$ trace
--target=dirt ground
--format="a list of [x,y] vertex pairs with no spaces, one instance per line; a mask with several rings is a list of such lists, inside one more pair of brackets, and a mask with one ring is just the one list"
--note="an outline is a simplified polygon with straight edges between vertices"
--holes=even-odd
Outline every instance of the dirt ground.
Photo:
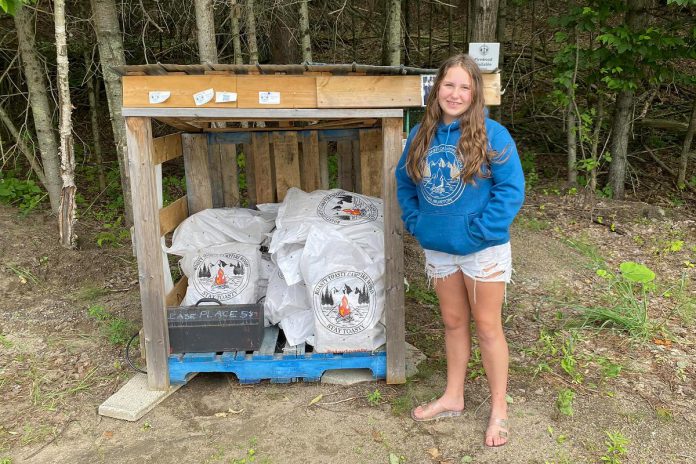
[[[123,346],[109,341],[120,320],[139,324],[140,314],[136,264],[128,246],[97,248],[93,226],[80,222],[80,251],[66,251],[57,245],[53,219],[38,212],[22,218],[14,208],[0,207],[0,463],[168,463],[172,462],[221,463],[565,463],[605,462],[644,463],[696,463],[692,439],[696,434],[696,316],[694,284],[696,257],[696,224],[693,205],[655,207],[641,203],[589,201],[581,196],[541,190],[530,197],[513,229],[514,283],[508,288],[505,324],[511,355],[509,394],[511,441],[500,449],[485,449],[482,440],[488,412],[487,387],[476,355],[470,365],[466,412],[461,418],[421,424],[410,420],[409,408],[440,393],[445,383],[442,327],[435,303],[424,282],[421,253],[408,236],[405,253],[410,290],[407,294],[407,340],[428,355],[417,375],[401,386],[375,382],[344,387],[311,383],[240,385],[233,375],[201,374],[135,423],[100,417],[96,408],[133,375],[123,358]],[[646,263],[658,275],[648,314],[663,327],[644,340],[622,333],[576,327],[574,306],[596,304],[609,299],[607,281],[595,273],[600,266],[616,273],[623,260]],[[572,416],[560,413],[559,392],[573,390]]]

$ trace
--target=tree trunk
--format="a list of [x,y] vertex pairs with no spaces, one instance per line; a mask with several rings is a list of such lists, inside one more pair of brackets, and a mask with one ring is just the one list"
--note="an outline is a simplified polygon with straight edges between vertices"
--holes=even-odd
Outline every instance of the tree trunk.
[[[98,119],[99,82],[94,75],[86,76],[90,114],[91,125],[93,140],[94,162],[97,169],[100,192],[106,190],[106,182],[101,145],[100,129]],[[84,51],[85,68],[89,74],[91,62],[90,52]]]
[[302,48],[302,60],[308,63],[312,63],[311,39],[309,25],[309,16],[307,0],[302,0],[300,3],[300,29]]
[[230,9],[231,31],[233,46],[234,58],[234,62],[237,66],[243,64],[243,60],[241,47],[240,30],[241,8],[237,1],[238,0],[230,0]]
[[498,7],[498,0],[471,0],[473,4],[472,10],[473,16],[471,23],[472,27],[470,31],[469,42],[493,42],[496,38],[497,19]]
[[604,96],[602,92],[598,92],[598,97],[596,114],[596,118],[592,140],[590,156],[593,162],[589,174],[588,186],[593,193],[597,187],[597,183],[598,161],[600,157],[599,148],[599,141],[604,119],[605,109]]
[[48,86],[38,54],[37,47],[34,39],[33,14],[27,6],[19,6],[14,17],[17,34],[18,45],[29,92],[29,100],[32,112],[45,178],[44,186],[48,193],[52,211],[57,214],[60,208],[61,184],[58,147],[51,117],[52,112],[46,90]]
[[688,160],[691,145],[696,129],[696,101],[694,101],[691,117],[682,148],[680,160],[680,165],[678,173],[678,178],[677,182],[680,187],[685,185]]
[[19,131],[12,121],[12,119],[2,106],[0,104],[0,121],[3,122],[11,136],[14,138],[19,149],[27,159],[32,169],[42,185],[46,188],[46,183],[47,181],[41,166],[36,158],[32,149],[26,144],[25,140],[21,135]]
[[567,106],[566,111],[567,139],[567,170],[568,168],[567,179],[569,184],[574,186],[577,182],[577,128],[573,91],[569,88],[568,95],[570,100]]
[[249,64],[259,64],[258,53],[258,49],[256,37],[256,29],[254,11],[254,0],[246,0],[246,29],[249,54]]
[[410,0],[404,0],[403,4],[404,26],[404,64],[409,67],[411,63],[410,48],[411,37],[410,34],[411,19],[410,10]]
[[[609,183],[613,193],[613,197],[617,199],[623,199],[625,192],[625,178],[627,163],[627,154],[629,133],[631,124],[631,107],[633,106],[634,90],[623,90],[618,93],[616,100],[614,117],[612,125],[612,132],[611,149],[612,161],[610,166]],[[648,19],[647,9],[652,0],[629,0],[627,4],[626,23],[631,32],[638,32],[646,27]]]
[[401,0],[390,0],[390,4],[388,18],[388,39],[387,43],[388,55],[388,65],[393,66],[399,66],[401,62],[400,56],[401,32]]
[[112,129],[119,167],[124,203],[124,212],[125,224],[129,227],[133,224],[132,203],[126,146],[126,139],[125,122],[121,113],[122,97],[122,90],[120,76],[111,69],[114,66],[122,66],[126,64],[122,38],[116,5],[114,0],[91,0],[92,13],[99,51],[101,67],[107,98]]
[[218,55],[215,37],[214,9],[212,0],[194,0],[196,18],[197,36],[198,43],[199,57],[201,63],[209,63],[214,64],[218,63]]
[[271,54],[271,59],[274,64],[295,64],[301,61],[300,47],[296,35],[293,31],[292,27],[299,23],[298,12],[294,5],[294,0],[283,0],[276,3],[272,13],[270,42]]
[[74,227],[76,218],[75,213],[75,200],[76,186],[74,180],[75,163],[73,145],[71,114],[72,108],[69,90],[69,68],[65,16],[65,0],[54,0],[54,15],[56,46],[57,80],[59,95],[59,113],[60,119],[59,123],[62,189],[58,224],[61,245],[67,248],[76,248],[76,237]]

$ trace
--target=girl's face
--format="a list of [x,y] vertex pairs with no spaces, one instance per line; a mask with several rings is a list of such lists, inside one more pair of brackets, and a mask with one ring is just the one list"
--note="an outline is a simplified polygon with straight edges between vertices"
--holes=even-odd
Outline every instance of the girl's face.
[[473,86],[471,77],[467,71],[460,66],[454,66],[448,69],[439,87],[437,100],[442,112],[442,119],[445,124],[450,124],[456,120],[469,109],[473,96]]

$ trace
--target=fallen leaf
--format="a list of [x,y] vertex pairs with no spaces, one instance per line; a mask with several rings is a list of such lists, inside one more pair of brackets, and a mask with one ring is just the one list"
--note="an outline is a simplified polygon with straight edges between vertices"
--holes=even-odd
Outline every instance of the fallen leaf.
[[115,432],[110,431],[106,431],[103,433],[103,437],[107,439],[111,439],[113,437],[114,433]]
[[308,405],[309,406],[311,406],[319,402],[323,398],[323,394],[319,394],[319,395],[312,399]]
[[378,443],[382,443],[383,441],[383,437],[381,433],[373,430],[372,433],[373,440]]
[[672,341],[668,339],[664,339],[654,338],[653,341],[654,344],[664,346],[668,348],[671,347],[672,343]]
[[432,459],[436,459],[441,456],[439,449],[435,448],[431,448],[427,450],[430,455]]

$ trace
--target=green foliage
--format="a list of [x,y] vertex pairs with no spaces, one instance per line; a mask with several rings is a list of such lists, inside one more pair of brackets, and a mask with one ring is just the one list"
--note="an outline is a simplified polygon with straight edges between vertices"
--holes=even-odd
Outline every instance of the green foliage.
[[523,151],[520,157],[521,166],[522,166],[525,177],[525,185],[528,190],[532,188],[537,185],[539,180],[539,176],[536,169],[536,154],[528,151]]
[[186,194],[186,184],[185,179],[177,176],[165,176],[162,180],[163,206],[166,206]]
[[609,327],[624,331],[637,338],[645,339],[655,332],[658,326],[648,317],[648,309],[651,295],[655,288],[654,280],[655,276],[654,272],[645,266],[634,262],[625,262],[620,265],[620,274],[618,275],[603,269],[597,270],[597,275],[609,282],[609,290],[604,299],[607,304],[588,307],[578,306],[586,323],[598,325],[602,328]]
[[421,286],[414,283],[415,284],[410,285],[406,294],[409,297],[413,299],[420,304],[437,305],[440,303],[435,292],[433,289],[426,289]]
[[121,345],[126,343],[132,336],[136,332],[137,328],[133,322],[126,320],[114,315],[101,305],[93,305],[88,308],[87,313],[89,317],[95,320],[99,323],[101,333],[107,338],[109,342],[115,345]]
[[556,406],[559,412],[564,415],[569,416],[574,416],[573,403],[575,396],[575,392],[570,389],[563,389],[559,391],[558,396],[556,402]]
[[20,179],[15,176],[15,171],[0,172],[0,202],[18,207],[23,214],[27,214],[37,207],[47,195],[32,179]]
[[469,379],[474,380],[481,376],[483,376],[485,373],[482,362],[481,353],[480,349],[478,348],[473,349],[467,367],[468,373],[467,375]]
[[619,458],[623,457],[628,452],[626,447],[629,443],[629,440],[620,433],[622,432],[612,432],[606,431],[607,439],[605,442],[606,452],[601,458],[601,462],[612,464],[620,464],[621,462]]
[[366,398],[368,402],[371,406],[377,406],[381,403],[382,399],[382,395],[378,388],[374,390],[374,391],[368,394]]

